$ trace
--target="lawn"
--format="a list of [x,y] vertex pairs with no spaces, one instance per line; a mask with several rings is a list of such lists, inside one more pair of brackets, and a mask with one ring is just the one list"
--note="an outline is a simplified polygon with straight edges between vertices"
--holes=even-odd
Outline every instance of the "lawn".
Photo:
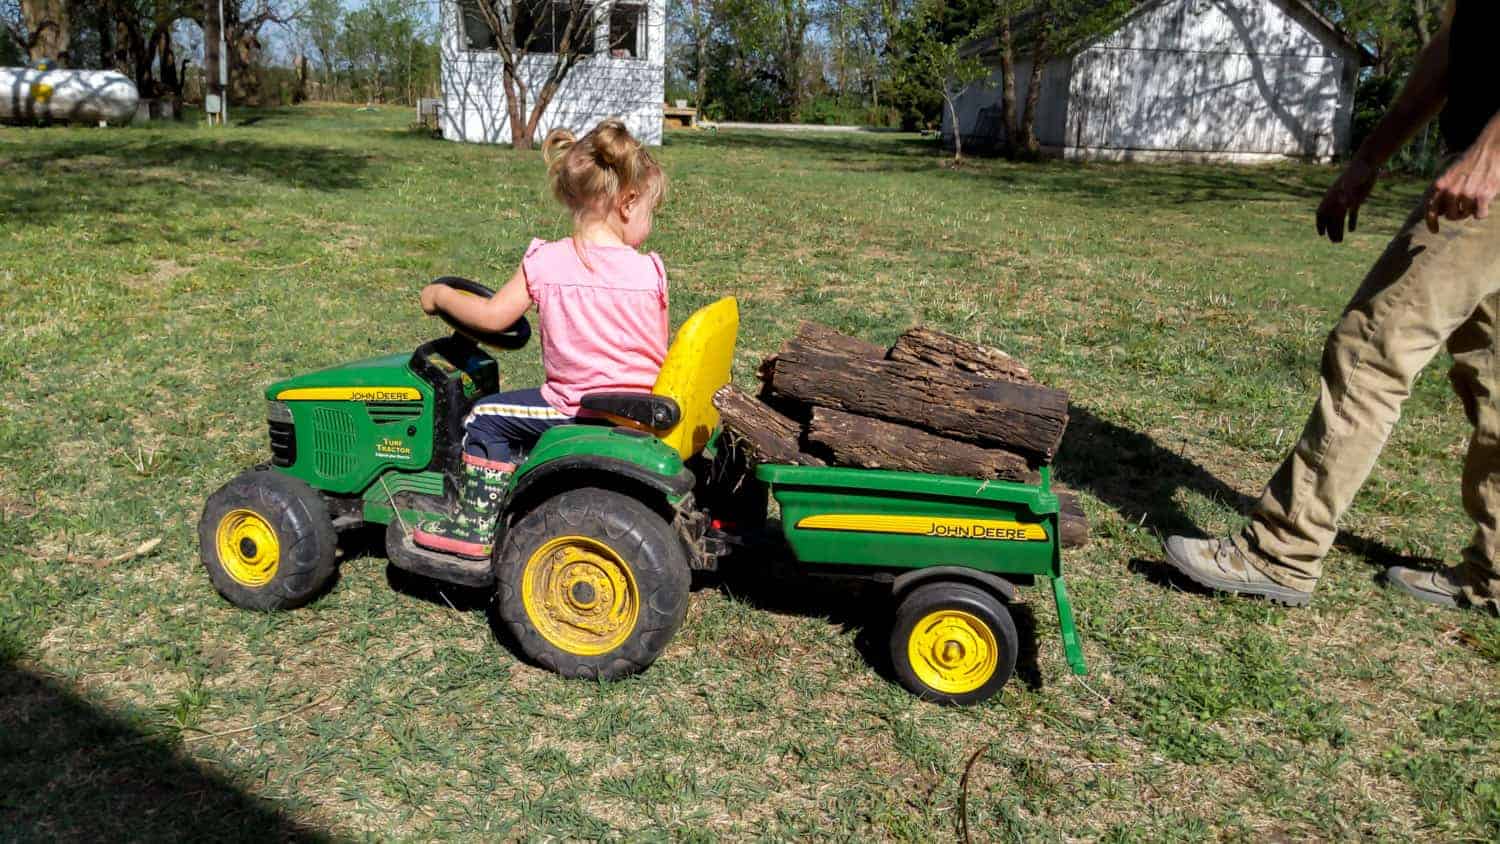
[[[563,237],[569,223],[546,194],[539,155],[445,143],[408,131],[406,110],[304,109],[270,112],[234,129],[0,128],[0,839],[713,838],[956,840],[966,823],[973,840],[1372,837],[1494,840],[1500,833],[1500,621],[1417,606],[1380,588],[1373,577],[1393,561],[1454,562],[1468,535],[1457,487],[1466,426],[1438,365],[1422,377],[1377,471],[1356,503],[1310,610],[1189,593],[1160,576],[1160,535],[1232,530],[1306,418],[1324,334],[1422,185],[1385,184],[1345,245],[1317,241],[1311,216],[1331,169],[980,163],[951,170],[931,145],[908,135],[669,134],[660,156],[673,182],[651,243],[670,270],[673,323],[720,295],[739,296],[743,319],[736,370],[741,381],[807,317],[881,343],[920,322],[1010,350],[1075,402],[1058,472],[1081,492],[1095,539],[1065,557],[1091,675],[1069,675],[1043,593],[1022,591],[1022,669],[1003,695],[977,709],[948,710],[911,699],[881,665],[880,596],[767,582],[754,561],[695,590],[684,631],[646,674],[609,685],[564,680],[522,663],[492,633],[484,596],[403,576],[352,536],[336,589],[307,609],[270,616],[233,609],[212,590],[197,560],[196,519],[206,496],[241,469],[266,458],[263,386],[283,376],[413,346],[442,330],[415,303],[422,282],[443,273],[503,281],[532,237]],[[501,358],[504,385],[539,382],[536,345]],[[159,537],[145,556],[116,558]]]

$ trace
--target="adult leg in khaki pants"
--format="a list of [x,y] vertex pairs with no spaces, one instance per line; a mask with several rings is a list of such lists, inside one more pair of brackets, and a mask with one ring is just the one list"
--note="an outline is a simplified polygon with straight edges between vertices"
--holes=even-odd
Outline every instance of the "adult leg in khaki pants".
[[[1322,562],[1334,539],[1338,521],[1369,474],[1397,419],[1415,378],[1451,336],[1462,346],[1470,334],[1483,334],[1484,352],[1463,347],[1461,368],[1480,373],[1463,381],[1484,397],[1485,412],[1476,414],[1476,435],[1465,485],[1476,490],[1470,512],[1478,514],[1482,542],[1493,544],[1500,491],[1489,470],[1500,451],[1500,427],[1493,402],[1492,332],[1478,309],[1500,289],[1500,217],[1444,223],[1437,234],[1424,226],[1425,197],[1368,275],[1325,344],[1318,398],[1301,438],[1268,484],[1245,532],[1228,540],[1192,540],[1173,536],[1167,543],[1168,563],[1203,585],[1240,593],[1258,594],[1288,603],[1305,603],[1322,572]],[[1500,594],[1500,585],[1487,573],[1481,582],[1475,571],[1491,572],[1488,555],[1477,565],[1466,556],[1464,573],[1484,595]]]
[[[1448,574],[1460,589],[1462,597],[1470,605],[1487,607],[1493,612],[1500,611],[1500,570],[1496,564],[1500,557],[1500,329],[1500,293],[1486,298],[1467,322],[1450,337],[1447,345],[1455,363],[1448,374],[1473,429],[1463,469],[1462,488],[1464,509],[1476,524],[1475,533],[1458,566]],[[1391,579],[1402,578],[1408,587],[1422,588],[1428,573],[1405,569],[1392,569]]]

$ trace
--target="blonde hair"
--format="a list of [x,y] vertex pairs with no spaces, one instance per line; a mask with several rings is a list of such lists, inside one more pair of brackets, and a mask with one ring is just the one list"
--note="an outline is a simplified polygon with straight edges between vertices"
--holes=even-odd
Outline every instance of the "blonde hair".
[[653,209],[666,197],[666,177],[657,162],[631,134],[622,121],[611,117],[578,139],[568,129],[555,129],[548,134],[542,147],[554,196],[572,212],[576,222],[589,212],[605,214],[621,196],[633,192],[648,201]]

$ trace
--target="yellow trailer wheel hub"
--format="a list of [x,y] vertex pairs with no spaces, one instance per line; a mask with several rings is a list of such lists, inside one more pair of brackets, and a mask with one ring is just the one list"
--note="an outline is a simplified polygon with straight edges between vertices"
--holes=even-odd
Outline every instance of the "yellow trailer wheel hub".
[[935,691],[945,694],[965,694],[983,687],[994,674],[998,666],[999,650],[995,636],[989,625],[974,615],[960,610],[942,609],[928,614],[917,623],[909,636],[907,652],[911,667],[919,680]]

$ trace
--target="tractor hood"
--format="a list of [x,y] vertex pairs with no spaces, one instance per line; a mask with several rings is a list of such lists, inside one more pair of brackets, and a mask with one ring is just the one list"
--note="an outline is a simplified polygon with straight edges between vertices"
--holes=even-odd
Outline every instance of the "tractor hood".
[[312,400],[331,401],[388,402],[421,401],[425,383],[409,370],[410,354],[394,354],[354,362],[275,382],[266,389],[266,399],[286,401]]

